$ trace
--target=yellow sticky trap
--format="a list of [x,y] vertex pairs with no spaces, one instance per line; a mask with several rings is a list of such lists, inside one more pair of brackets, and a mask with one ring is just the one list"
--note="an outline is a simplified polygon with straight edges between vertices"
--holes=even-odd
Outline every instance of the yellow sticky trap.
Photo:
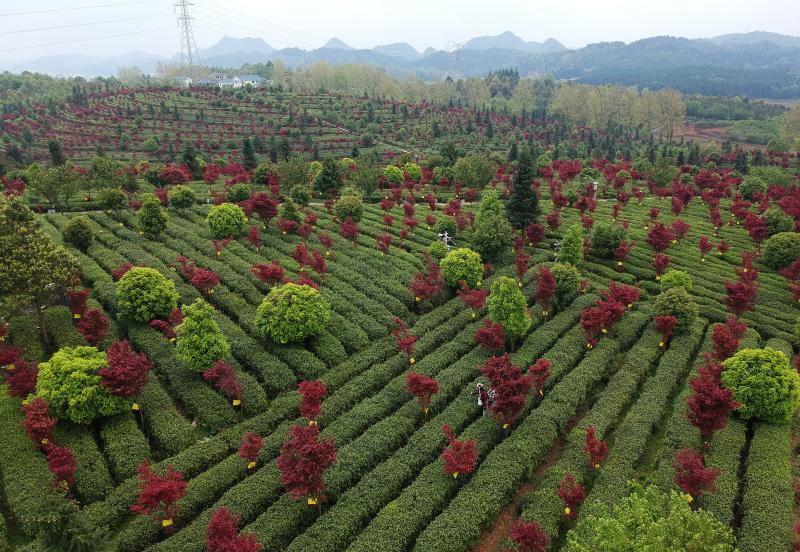
[[686,499],[688,503],[691,503],[693,500],[692,496],[687,494]]
[[476,315],[475,311],[472,311],[472,318],[475,318],[476,316]]
[[663,347],[664,346],[664,342],[662,341],[659,342],[659,347]]
[[705,260],[705,257],[702,257],[701,260],[701,262],[705,262],[706,258]]
[[16,368],[15,364],[14,363],[10,363],[6,366],[6,370],[10,372],[14,371]]
[[256,462],[254,461],[252,461],[248,463],[247,466],[248,469],[252,469],[255,468],[256,464]]
[[167,527],[172,525],[173,523],[172,519],[165,519],[163,520],[162,521],[162,527]]
[[618,261],[617,264],[617,265],[621,267],[622,265],[623,267],[623,263],[622,261]]
[[518,282],[518,286],[521,288],[522,287],[522,283],[520,282]]
[[74,319],[79,319],[81,318],[81,314],[77,313],[74,313],[73,316]]
[[591,343],[587,343],[587,348],[590,349],[592,348],[592,344]]
[[24,406],[26,406],[31,402],[28,399],[24,399],[21,404]]
[[628,309],[632,308],[633,304],[634,303],[629,303],[627,306]]
[[482,285],[482,281],[478,281],[476,285],[476,287],[481,287]]
[[547,317],[548,315],[548,311],[546,310],[544,310],[542,314],[543,314],[543,316]]
[[677,242],[676,238],[675,240],[674,238],[671,243],[674,244],[678,243]]
[[174,343],[176,340],[176,338],[175,337],[171,337],[169,341]]
[[49,442],[47,438],[45,438],[41,440],[41,444],[43,445],[47,445]]
[[504,429],[508,429],[509,425],[508,423],[504,423],[502,427]]
[[215,294],[214,293],[214,288],[212,288],[208,290],[209,295]]
[[599,463],[595,463],[594,466],[595,469],[599,469],[600,465]]
[[327,250],[326,252],[326,256],[330,256],[331,253],[330,250]]
[[282,234],[285,235],[288,233],[285,231],[283,231]]
[[657,280],[655,281],[660,281],[661,277],[660,275],[656,275],[655,279]]
[[0,336],[0,342],[4,342],[5,340],[5,336]]
[[414,357],[411,357],[409,360],[409,361],[411,365],[415,364],[415,360]]
[[142,231],[137,232],[141,235],[142,235],[145,233]]
[[308,505],[312,506],[317,504],[317,500],[313,498],[308,498],[307,501]]
[[423,411],[425,415],[426,414],[427,415],[429,411],[429,408],[425,408]]
[[459,473],[458,471],[454,471],[452,475],[455,480],[458,477]]
[[232,405],[234,406],[238,406],[241,405],[241,400],[237,399],[233,399],[232,401]]
[[123,227],[124,226],[123,223],[118,223],[119,228],[120,227]]
[[140,410],[140,406],[138,403],[134,402],[131,407],[131,409],[135,411],[139,411]]
[[571,514],[571,510],[570,507],[565,507],[564,511],[565,513],[565,515],[569,516]]
[[415,296],[415,300],[418,302],[422,301],[420,300],[422,299],[418,296]]
[[601,331],[603,334],[607,334],[608,332],[609,331],[605,328],[602,328]]
[[543,390],[539,390],[539,395],[542,396],[543,396]]

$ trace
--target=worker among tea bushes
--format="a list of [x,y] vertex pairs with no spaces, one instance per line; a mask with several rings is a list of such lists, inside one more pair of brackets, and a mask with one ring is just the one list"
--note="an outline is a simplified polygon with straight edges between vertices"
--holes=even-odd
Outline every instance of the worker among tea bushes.
[[473,394],[477,394],[477,403],[482,411],[482,415],[486,415],[485,414],[489,407],[490,399],[490,394],[487,390],[482,383],[477,383],[476,390]]

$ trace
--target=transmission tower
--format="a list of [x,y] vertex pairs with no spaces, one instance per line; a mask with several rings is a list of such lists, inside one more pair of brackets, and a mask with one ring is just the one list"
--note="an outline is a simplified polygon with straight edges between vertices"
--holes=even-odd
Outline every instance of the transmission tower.
[[180,58],[181,70],[186,74],[184,76],[195,77],[197,73],[197,67],[200,62],[197,46],[193,35],[192,24],[193,17],[189,15],[189,10],[194,4],[186,0],[179,0],[174,5],[174,9],[181,32],[181,53]]

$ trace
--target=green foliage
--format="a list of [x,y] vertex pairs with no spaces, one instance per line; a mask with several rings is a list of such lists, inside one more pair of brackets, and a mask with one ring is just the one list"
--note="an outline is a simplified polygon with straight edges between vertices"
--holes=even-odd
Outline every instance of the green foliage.
[[433,241],[427,250],[428,254],[436,261],[440,261],[448,254],[448,250],[446,245],[441,241]]
[[492,164],[484,157],[477,154],[473,154],[458,159],[453,166],[453,176],[456,182],[460,182],[464,186],[468,188],[482,189],[491,181],[494,174]]
[[794,180],[794,179],[790,172],[775,166],[764,166],[760,167],[751,167],[748,175],[757,177],[761,179],[769,185],[778,185],[786,187],[791,186]]
[[356,224],[361,220],[363,213],[363,204],[360,197],[353,195],[347,195],[338,199],[338,200],[334,206],[334,211],[339,220],[343,220],[349,216]]
[[482,258],[491,261],[497,261],[510,246],[512,237],[512,228],[505,216],[505,212],[496,190],[486,189],[483,193],[474,225],[472,241]]
[[531,156],[529,148],[525,147],[520,151],[518,169],[513,178],[512,191],[506,206],[509,221],[512,227],[519,230],[525,228],[528,224],[537,221],[539,214],[538,196],[532,186],[534,175]]
[[309,170],[308,165],[304,157],[298,154],[292,154],[289,158],[277,164],[276,171],[279,176],[282,185],[289,189],[295,185],[302,184],[309,185]]
[[110,394],[105,387],[101,386],[98,371],[108,365],[105,353],[94,347],[63,347],[52,356],[50,360],[39,365],[39,375],[36,387],[36,395],[48,401],[55,416],[61,419],[68,419],[76,423],[85,424],[98,417],[121,413],[129,408],[129,402],[124,398]]
[[251,194],[251,189],[249,185],[245,183],[238,183],[228,188],[226,199],[231,203],[236,203],[247,200]]
[[767,185],[765,181],[759,177],[750,175],[744,178],[743,182],[739,185],[739,193],[746,199],[752,199],[754,193],[765,193],[767,190]]
[[682,287],[688,291],[691,291],[693,282],[692,278],[688,273],[680,270],[670,269],[664,274],[662,276],[660,280],[661,291],[663,292],[674,287]]
[[767,227],[767,233],[769,237],[779,233],[788,232],[792,232],[795,226],[793,218],[785,213],[782,209],[776,207],[768,208],[765,214]]
[[125,208],[128,202],[128,199],[125,193],[119,188],[104,188],[97,193],[97,200],[99,204],[103,209],[111,211],[119,211]]
[[481,282],[483,275],[483,266],[480,255],[478,253],[467,248],[457,248],[450,251],[440,263],[441,270],[446,282],[453,287],[459,286],[459,282],[463,280],[469,287],[474,288]]
[[197,197],[192,188],[186,185],[176,185],[168,193],[169,205],[178,210],[183,210],[191,207],[197,203]]
[[119,281],[117,285],[117,310],[119,315],[144,324],[148,323],[154,319],[166,319],[171,311],[177,307],[178,295],[174,284],[155,269],[144,267],[133,267]]
[[175,330],[177,338],[176,349],[178,357],[186,367],[194,371],[202,372],[210,368],[217,360],[227,358],[230,353],[230,347],[218,324],[213,318],[214,308],[202,299],[198,298],[191,304],[183,308],[184,320]]
[[577,524],[567,535],[566,552],[593,552],[601,550],[647,550],[653,552],[735,552],[735,543],[732,531],[704,509],[694,511],[684,497],[674,490],[666,494],[653,485],[645,489],[635,483],[632,493],[610,509],[604,505],[599,511],[580,518]]
[[146,194],[142,200],[142,205],[137,214],[137,223],[140,231],[150,238],[158,237],[166,228],[168,221],[168,217],[162,206],[160,201],[152,194]]
[[378,187],[379,179],[381,172],[377,165],[368,161],[359,163],[355,172],[348,172],[348,181],[363,193],[368,199],[372,199]]
[[315,177],[313,182],[315,190],[326,196],[331,195],[333,191],[341,188],[342,178],[338,162],[332,157],[326,157],[322,164],[322,170]]
[[269,177],[275,173],[274,166],[269,163],[261,163],[253,170],[252,177],[252,181],[257,184],[266,185],[269,181]]
[[670,288],[658,295],[653,302],[653,316],[674,316],[679,320],[674,332],[679,333],[688,331],[691,327],[699,313],[699,309],[696,303],[694,302],[685,288],[679,286]]
[[595,223],[591,239],[591,248],[592,254],[599,258],[608,259],[614,258],[614,251],[624,239],[625,235],[624,229],[619,225],[612,223]]
[[574,265],[566,263],[556,263],[549,267],[551,272],[556,282],[556,289],[555,296],[557,301],[560,305],[564,305],[574,297],[578,293],[581,277],[581,273]]
[[558,254],[558,261],[561,262],[576,265],[583,260],[583,231],[580,225],[574,224],[567,228],[561,243],[561,247]]
[[43,169],[37,165],[31,165],[27,172],[27,183],[31,190],[36,194],[44,198],[50,204],[56,207],[63,208],[67,207],[70,199],[78,192],[81,184],[81,179],[73,166],[69,163],[47,169]]
[[278,343],[286,343],[299,341],[318,334],[324,329],[330,317],[330,307],[328,303],[317,290],[309,286],[287,283],[272,288],[256,311],[255,324],[263,336],[267,337]]
[[217,239],[221,239],[230,236],[238,236],[244,229],[246,225],[246,216],[243,210],[237,205],[229,203],[224,203],[219,205],[212,207],[206,218],[206,222],[213,237]]
[[800,258],[800,233],[792,232],[781,232],[770,237],[764,244],[762,254],[762,262],[769,267],[776,270],[789,266],[795,259]]
[[301,223],[301,214],[298,208],[296,203],[290,198],[285,198],[283,202],[279,205],[279,214],[283,217],[289,220],[292,220],[298,223]]
[[64,227],[62,233],[65,241],[82,251],[86,251],[91,244],[94,238],[94,234],[93,227],[89,219],[84,216],[80,216],[70,218]]
[[383,175],[388,183],[395,184],[400,184],[403,180],[403,171],[398,167],[394,165],[387,165],[383,170]]
[[446,231],[450,237],[456,236],[458,232],[458,226],[454,218],[450,216],[441,215],[437,220],[433,228],[433,231],[438,234],[443,233]]
[[528,312],[525,298],[518,284],[514,279],[505,276],[501,276],[492,282],[490,293],[487,299],[487,304],[490,318],[495,322],[501,324],[507,336],[512,340],[523,337],[531,326],[532,321]]
[[297,205],[302,206],[306,206],[310,203],[311,199],[311,190],[305,185],[295,185],[289,192],[289,196]]
[[403,171],[408,174],[409,178],[415,182],[419,182],[422,177],[422,173],[421,168],[418,164],[411,162],[407,162],[403,167]]
[[800,403],[800,376],[794,368],[790,366],[788,357],[782,352],[766,348],[764,349],[744,349],[723,362],[722,384],[734,391],[734,399],[740,403],[739,414],[745,419],[756,418],[772,423],[780,424],[789,422]]

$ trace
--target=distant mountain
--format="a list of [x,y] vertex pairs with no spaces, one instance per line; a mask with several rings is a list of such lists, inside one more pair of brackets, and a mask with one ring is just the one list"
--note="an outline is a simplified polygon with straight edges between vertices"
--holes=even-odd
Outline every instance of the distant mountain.
[[213,58],[219,56],[227,56],[232,54],[253,53],[268,55],[276,50],[261,38],[245,37],[241,38],[237,38],[225,36],[215,44],[208,48],[199,50],[200,59]]
[[437,51],[439,51],[432,47],[428,47],[423,51],[422,55],[423,57],[428,56],[429,56],[436,53]]
[[418,59],[422,56],[417,50],[407,43],[393,43],[393,44],[374,46],[373,51],[392,57],[399,58],[408,61],[414,61]]
[[510,31],[507,31],[497,36],[485,36],[473,38],[464,44],[464,49],[473,50],[482,50],[497,49],[516,50],[532,54],[543,54],[567,50],[558,40],[550,38],[543,43],[535,42],[527,42]]
[[143,52],[134,51],[111,57],[88,56],[72,54],[63,54],[41,57],[30,61],[11,64],[0,68],[0,70],[7,70],[16,72],[29,71],[44,73],[56,76],[107,76],[116,75],[119,68],[125,66],[136,66],[148,73],[154,73],[158,62],[163,61],[163,57]]
[[746,33],[736,33],[717,36],[706,40],[718,45],[751,45],[761,42],[765,42],[782,47],[787,47],[800,48],[800,37],[779,34],[770,32],[757,31]]
[[338,38],[335,37],[330,39],[327,43],[319,49],[326,49],[349,50],[354,50],[356,49],[348,45]]

